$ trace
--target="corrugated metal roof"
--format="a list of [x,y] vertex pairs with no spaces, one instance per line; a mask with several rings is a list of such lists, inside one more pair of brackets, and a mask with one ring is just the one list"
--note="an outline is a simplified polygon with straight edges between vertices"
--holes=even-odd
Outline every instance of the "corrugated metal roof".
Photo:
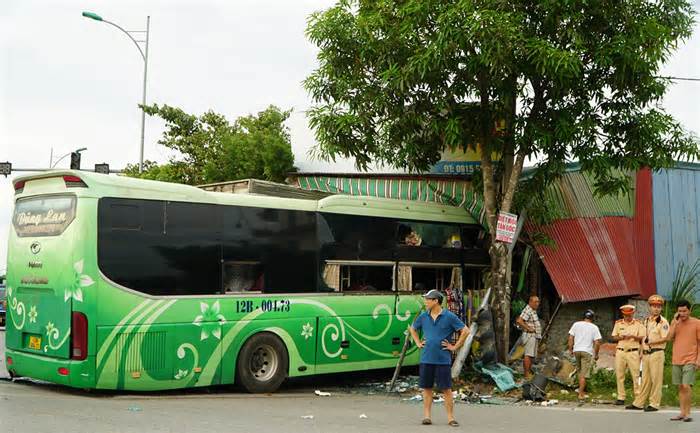
[[[622,217],[605,217],[603,218],[582,218],[559,220],[538,229],[554,240],[555,246],[536,245],[536,248],[556,288],[564,303],[575,302],[613,297],[636,295],[640,293],[640,280],[635,255],[632,231],[632,220]],[[529,226],[528,230],[535,229]]]
[[[557,219],[592,217],[619,216],[633,217],[634,213],[635,197],[633,187],[630,194],[625,194],[602,196],[595,196],[594,191],[594,180],[592,175],[578,171],[569,171],[553,182],[548,189],[547,193],[553,205],[555,214]],[[631,179],[633,186],[635,181],[635,174],[627,174]]]
[[[556,244],[551,247],[539,245],[535,247],[543,258],[543,262],[563,302],[574,302],[622,296],[640,295],[646,297],[656,292],[654,269],[654,247],[651,205],[652,200],[651,175],[650,170],[641,170],[635,175],[634,200],[625,199],[625,203],[634,203],[635,207],[628,210],[622,205],[616,205],[613,199],[598,199],[592,197],[592,181],[575,172],[566,174],[556,191],[566,197],[577,192],[568,209],[585,215],[575,218],[561,219],[546,227],[527,226],[527,231],[540,231],[548,235]],[[623,214],[619,216],[594,216],[607,213]],[[626,213],[632,214],[634,218],[626,217]],[[595,214],[591,217],[584,214]]]
[[661,295],[669,295],[677,267],[682,262],[689,264],[694,263],[700,256],[700,164],[679,164],[673,169],[657,171],[653,173],[653,212],[654,234],[655,265],[657,289]]
[[640,296],[647,298],[657,292],[656,279],[654,249],[654,241],[652,183],[652,175],[650,169],[643,169],[637,172],[636,183],[635,212],[633,222],[634,243],[640,279],[641,289]]

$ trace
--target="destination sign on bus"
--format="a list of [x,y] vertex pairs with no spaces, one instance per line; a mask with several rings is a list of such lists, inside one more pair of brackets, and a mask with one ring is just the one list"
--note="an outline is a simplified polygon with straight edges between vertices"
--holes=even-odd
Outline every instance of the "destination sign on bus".
[[73,220],[75,216],[75,197],[57,196],[59,197],[42,197],[20,200],[17,202],[13,219],[13,224],[19,237],[38,236],[53,236],[61,234],[65,229]]

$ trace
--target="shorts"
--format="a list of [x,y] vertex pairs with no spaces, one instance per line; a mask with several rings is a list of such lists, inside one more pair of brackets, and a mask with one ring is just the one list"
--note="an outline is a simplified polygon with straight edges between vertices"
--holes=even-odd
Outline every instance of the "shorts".
[[527,333],[522,335],[522,344],[524,347],[524,356],[529,356],[527,357],[535,358],[537,354],[538,344],[538,340],[534,334]]
[[431,389],[435,388],[442,390],[451,389],[452,385],[451,369],[451,365],[427,364],[421,363],[419,367],[419,387],[425,389]]
[[579,377],[590,378],[591,371],[594,364],[593,356],[587,352],[573,352],[576,360],[576,364],[578,371]]
[[672,365],[672,381],[674,385],[694,385],[695,381],[695,374],[696,368],[694,364],[686,364],[684,365]]

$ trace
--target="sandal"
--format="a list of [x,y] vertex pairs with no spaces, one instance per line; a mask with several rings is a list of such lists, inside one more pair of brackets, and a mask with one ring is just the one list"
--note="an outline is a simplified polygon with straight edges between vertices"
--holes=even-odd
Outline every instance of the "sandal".
[[669,419],[672,421],[684,421],[685,419],[685,417],[680,415],[678,416],[676,416]]
[[429,418],[424,418],[421,423],[423,425],[431,425],[432,423],[431,419]]
[[459,425],[459,423],[455,420],[453,420],[448,422],[448,425],[454,427],[458,427]]
[[683,420],[683,422],[691,422],[694,420],[690,417],[685,417]]

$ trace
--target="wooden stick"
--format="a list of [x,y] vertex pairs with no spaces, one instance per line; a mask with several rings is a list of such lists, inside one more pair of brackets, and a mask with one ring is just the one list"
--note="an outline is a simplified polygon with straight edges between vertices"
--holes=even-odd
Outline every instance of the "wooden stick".
[[409,346],[410,338],[411,338],[410,333],[407,329],[405,332],[405,338],[398,362],[390,384],[388,392],[390,393],[393,392],[394,387],[404,360],[405,359],[405,355]]

